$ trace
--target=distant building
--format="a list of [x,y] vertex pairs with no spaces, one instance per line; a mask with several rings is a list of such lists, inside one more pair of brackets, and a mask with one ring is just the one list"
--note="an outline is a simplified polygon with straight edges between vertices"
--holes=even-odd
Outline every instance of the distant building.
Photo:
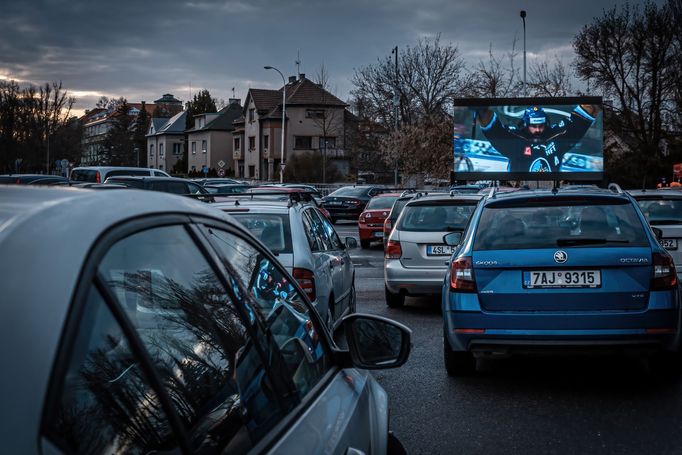
[[183,149],[185,141],[185,128],[187,113],[186,111],[182,111],[170,118],[152,118],[147,135],[147,162],[149,167],[168,171],[174,167],[178,160],[183,157]]
[[[342,174],[348,174],[350,165],[350,155],[346,148],[346,104],[317,84],[306,78],[304,73],[297,78],[292,76],[286,86],[286,102],[285,161],[297,154],[308,152],[319,155],[321,166],[323,159],[330,160]],[[250,89],[245,100],[242,116],[234,122],[233,155],[238,177],[265,180],[274,180],[280,171],[281,156],[282,90]]]
[[183,106],[182,101],[178,100],[171,94],[164,94],[162,97],[154,101],[156,107],[154,111],[153,116],[159,118],[170,118],[183,111]]
[[227,173],[234,172],[235,166],[232,149],[234,139],[233,134],[235,127],[234,122],[242,113],[241,99],[230,99],[228,105],[216,113],[205,113],[194,116],[194,127],[185,131],[187,136],[188,152],[188,172],[200,171],[205,167],[218,171],[222,169]]

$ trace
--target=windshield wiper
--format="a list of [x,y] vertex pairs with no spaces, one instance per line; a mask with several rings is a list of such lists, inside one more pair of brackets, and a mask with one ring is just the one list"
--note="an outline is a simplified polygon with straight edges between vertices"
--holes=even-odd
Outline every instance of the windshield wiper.
[[629,243],[629,240],[610,239],[602,238],[561,238],[556,240],[557,246],[589,245],[596,244],[615,243],[624,244]]

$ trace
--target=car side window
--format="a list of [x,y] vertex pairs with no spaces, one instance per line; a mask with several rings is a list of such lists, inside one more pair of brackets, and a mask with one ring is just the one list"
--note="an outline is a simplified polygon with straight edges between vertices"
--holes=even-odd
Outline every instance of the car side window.
[[154,171],[154,176],[163,177],[167,176],[163,173],[158,171]]
[[321,251],[325,248],[321,238],[318,236],[314,226],[312,218],[308,210],[306,210],[301,212],[304,229],[305,234],[308,240],[310,247],[312,251]]
[[68,453],[112,453],[123,452],[140,453],[165,452],[177,447],[171,426],[164,412],[157,393],[149,383],[141,368],[141,361],[132,352],[128,341],[94,284],[89,291],[82,315],[77,322],[77,336],[69,356],[68,366],[53,414],[47,418],[46,436],[62,450]]
[[277,399],[271,373],[264,367],[244,318],[243,308],[234,302],[186,229],[180,225],[155,228],[136,233],[119,241],[107,252],[98,269],[120,304],[127,311],[134,326],[192,443],[198,451],[220,448],[241,453],[247,450],[282,418],[284,411]]
[[254,324],[256,318],[264,326],[268,339],[274,340],[274,345],[269,346],[269,357],[278,354],[283,359],[284,367],[281,373],[293,382],[298,397],[301,398],[313,388],[331,366],[331,359],[321,338],[319,328],[305,300],[285,275],[277,264],[270,261],[255,245],[236,235],[214,228],[208,228],[208,235],[220,251],[224,264],[228,270],[233,270],[240,283],[240,287],[246,290],[247,302],[254,302],[249,307],[255,310]]
[[334,228],[327,218],[322,216],[319,212],[315,211],[311,214],[318,219],[321,226],[330,242],[331,248],[335,250],[340,250],[345,249],[345,244],[341,240]]
[[187,194],[201,194],[202,192],[201,188],[198,185],[190,183],[187,183],[188,189]]
[[334,249],[334,247],[331,239],[326,231],[321,219],[313,209],[308,209],[304,211],[309,216],[313,232],[319,240],[322,250],[330,250]]

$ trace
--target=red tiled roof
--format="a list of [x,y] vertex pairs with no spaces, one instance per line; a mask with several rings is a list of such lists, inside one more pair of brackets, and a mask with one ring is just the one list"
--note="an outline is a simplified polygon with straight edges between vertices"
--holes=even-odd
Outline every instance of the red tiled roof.
[[345,107],[348,105],[317,84],[306,78],[304,78],[287,87],[287,104],[298,105],[319,105],[340,106]]
[[281,92],[277,90],[257,89],[250,89],[249,94],[252,98],[254,102],[255,106],[258,111],[269,111],[274,108],[277,104],[281,102]]

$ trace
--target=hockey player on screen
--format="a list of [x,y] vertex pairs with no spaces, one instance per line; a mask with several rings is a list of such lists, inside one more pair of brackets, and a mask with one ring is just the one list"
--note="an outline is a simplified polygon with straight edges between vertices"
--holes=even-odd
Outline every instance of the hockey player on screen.
[[487,110],[478,110],[476,115],[483,134],[496,150],[511,160],[511,172],[559,172],[564,155],[580,141],[595,120],[598,106],[582,104],[575,107],[572,112],[570,119],[563,119],[556,123],[550,124],[543,108],[536,106],[529,107],[524,112],[523,118],[518,126],[504,125],[501,121],[497,113]]

